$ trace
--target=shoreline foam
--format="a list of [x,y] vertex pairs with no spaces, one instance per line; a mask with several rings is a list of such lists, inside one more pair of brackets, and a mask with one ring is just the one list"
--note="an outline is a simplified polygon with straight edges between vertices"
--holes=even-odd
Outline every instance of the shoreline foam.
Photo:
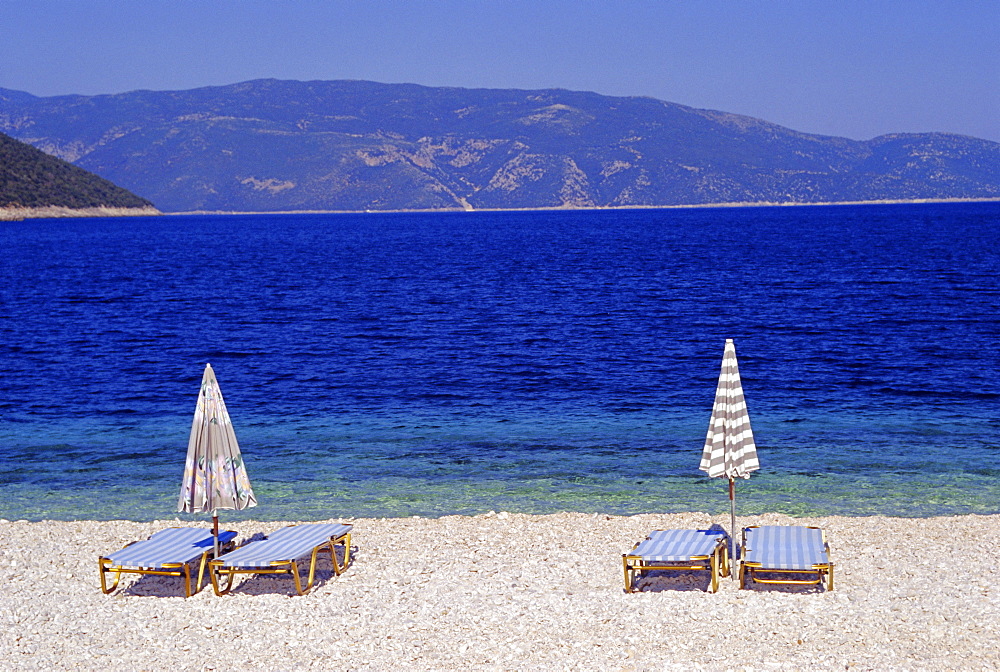
[[[706,593],[706,577],[692,574],[649,580],[646,593],[624,594],[620,556],[654,528],[729,526],[728,517],[698,513],[622,516],[570,513],[543,515],[493,513],[472,517],[353,519],[356,557],[344,576],[332,577],[328,561],[322,561],[317,587],[304,597],[293,597],[288,577],[260,577],[244,580],[229,597],[216,597],[209,588],[186,600],[176,579],[163,577],[123,578],[123,588],[105,597],[98,588],[97,557],[169,525],[192,525],[190,521],[124,522],[0,522],[0,564],[7,572],[6,588],[0,596],[0,667],[23,669],[73,668],[115,670],[360,668],[365,669],[581,669],[585,670],[744,669],[997,669],[1000,665],[1000,571],[994,558],[1000,548],[1000,515],[929,518],[793,518],[776,514],[740,517],[737,524],[814,524],[825,529],[836,569],[834,592],[782,587],[740,591],[726,578],[718,594]],[[222,527],[239,530],[241,539],[280,528],[283,524],[248,521]]]

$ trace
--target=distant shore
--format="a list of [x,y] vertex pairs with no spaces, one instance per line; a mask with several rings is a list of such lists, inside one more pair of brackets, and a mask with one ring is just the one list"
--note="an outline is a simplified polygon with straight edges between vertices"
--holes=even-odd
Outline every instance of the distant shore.
[[87,208],[71,208],[63,206],[47,206],[34,208],[8,207],[0,207],[0,221],[18,221],[27,219],[50,218],[117,217],[142,216],[156,216],[164,214],[152,207],[142,208],[95,207]]
[[999,198],[912,199],[902,200],[843,201],[831,202],[735,202],[692,204],[658,205],[598,206],[559,206],[528,208],[464,208],[460,207],[432,209],[341,210],[243,211],[205,210],[174,212],[166,212],[162,214],[174,216],[225,215],[257,215],[350,214],[427,213],[494,212],[556,212],[579,211],[617,211],[640,210],[772,207],[871,205],[971,203],[993,203],[1000,202]]
[[337,210],[240,211],[205,210],[176,212],[162,212],[154,208],[118,208],[102,207],[78,209],[59,206],[51,206],[36,208],[22,208],[0,207],[0,221],[17,221],[26,219],[152,216],[294,215],[315,214],[366,214],[417,213],[489,212],[556,212],[579,211],[618,211],[641,210],[775,207],[917,204],[950,203],[985,203],[1000,202],[1000,198],[949,199],[927,199],[821,202],[738,202],[666,205],[602,206],[561,206],[530,208],[490,209],[477,209],[460,207],[435,209]]
[[[695,513],[624,516],[575,513],[531,515],[492,512],[476,516],[344,519],[353,525],[354,559],[343,576],[333,577],[328,558],[321,560],[316,588],[304,596],[294,596],[289,577],[252,577],[239,582],[232,594],[217,598],[209,586],[187,600],[177,579],[169,577],[124,578],[120,590],[105,596],[99,589],[97,558],[167,526],[197,526],[187,519],[141,523],[122,521],[25,522],[0,520],[0,563],[9,577],[0,596],[0,668],[112,670],[296,669],[541,670],[889,670],[997,669],[1000,665],[1000,568],[994,558],[1000,545],[1000,515],[927,518],[847,517],[791,518],[777,513],[740,517],[737,524],[815,525],[824,529],[836,568],[833,592],[812,587],[756,586],[746,591],[724,578],[718,593],[708,593],[706,573],[680,573],[641,580],[638,594],[624,594],[621,555],[655,529],[729,527],[729,517]],[[287,523],[246,521],[228,524],[222,511],[222,528],[237,530],[241,539],[278,530]]]

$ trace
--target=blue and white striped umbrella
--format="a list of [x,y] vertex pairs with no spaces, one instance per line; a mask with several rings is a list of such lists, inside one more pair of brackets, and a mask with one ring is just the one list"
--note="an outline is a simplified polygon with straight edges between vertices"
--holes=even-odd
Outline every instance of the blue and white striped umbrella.
[[729,481],[729,493],[731,505],[731,530],[734,547],[734,560],[736,555],[735,494],[735,478],[750,478],[751,472],[760,469],[748,411],[743,392],[733,340],[727,338],[716,395],[700,466],[711,477],[726,477]]

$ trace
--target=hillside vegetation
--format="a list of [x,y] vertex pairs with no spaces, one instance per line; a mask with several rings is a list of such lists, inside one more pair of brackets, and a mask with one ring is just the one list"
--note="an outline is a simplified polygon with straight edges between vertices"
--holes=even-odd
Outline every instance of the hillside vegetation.
[[34,147],[0,133],[0,208],[43,208],[49,206],[58,206],[75,209],[96,208],[152,208],[152,203],[84,169],[49,155]]

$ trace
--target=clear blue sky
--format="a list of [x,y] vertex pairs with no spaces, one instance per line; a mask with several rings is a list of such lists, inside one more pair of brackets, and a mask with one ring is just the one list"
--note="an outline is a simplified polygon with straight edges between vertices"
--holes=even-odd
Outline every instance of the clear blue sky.
[[263,78],[300,79],[357,79],[442,86],[505,88],[564,88],[613,95],[642,95],[684,104],[752,115],[802,131],[866,139],[888,132],[948,131],[1000,141],[1000,0],[606,0],[397,0],[214,0],[0,0],[0,87],[41,95],[114,93],[138,89],[183,89]]

